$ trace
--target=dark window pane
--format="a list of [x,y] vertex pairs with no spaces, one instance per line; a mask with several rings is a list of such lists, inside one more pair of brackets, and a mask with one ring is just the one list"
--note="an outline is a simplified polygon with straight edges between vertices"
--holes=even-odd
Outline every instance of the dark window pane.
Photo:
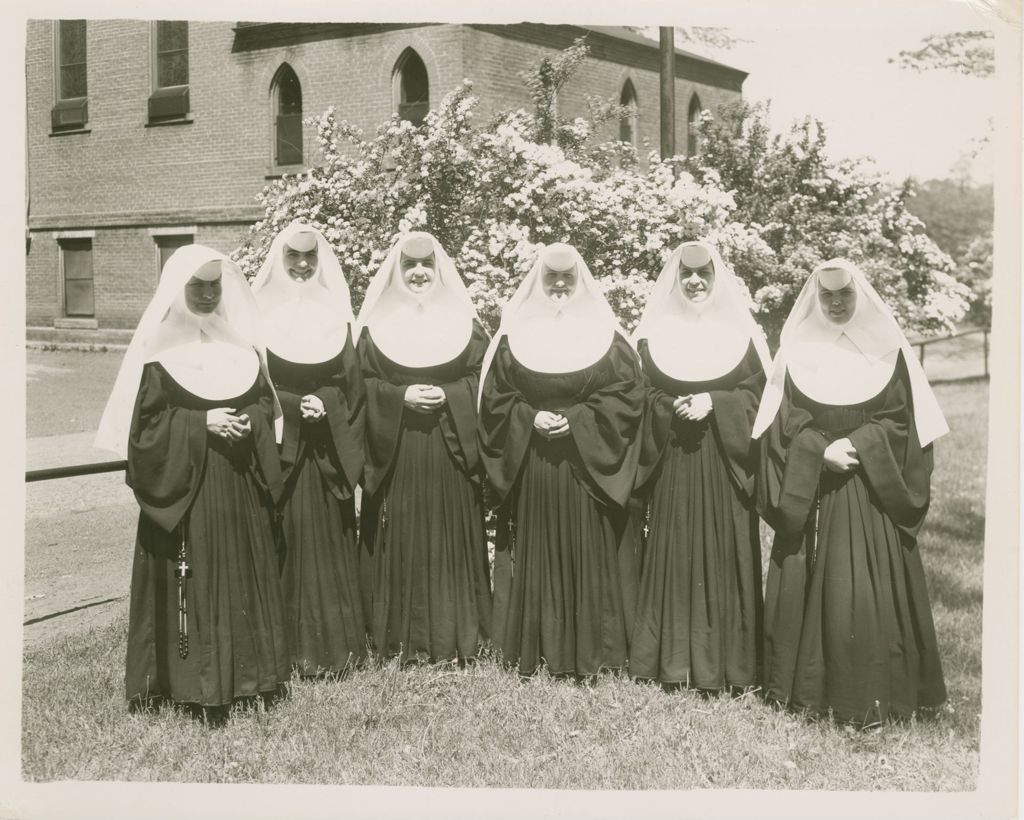
[[171,255],[179,248],[188,245],[193,244],[193,235],[176,235],[174,236],[161,236],[156,238],[159,254],[159,264],[158,277],[161,273]]
[[301,115],[283,115],[278,117],[276,121],[276,162],[281,165],[300,164],[303,158],[302,145],[302,120]]
[[188,22],[157,21],[157,88],[189,84],[188,52]]
[[296,115],[301,116],[302,108],[302,97],[301,86],[297,77],[291,69],[286,67],[280,74],[277,86],[278,100],[278,114],[283,115]]
[[61,20],[59,27],[60,53],[60,65],[75,63],[84,63],[86,59],[86,20]]
[[188,23],[184,21],[157,21],[157,49],[158,53],[188,49]]
[[[633,143],[635,136],[635,115],[623,117],[620,121],[620,130],[619,139],[624,142]],[[620,97],[620,104],[624,106],[631,105],[636,107],[636,96],[635,89],[631,81],[627,80],[624,85]]]
[[303,160],[302,101],[302,92],[300,83],[294,71],[287,65],[283,65],[275,78],[276,110],[278,115],[275,120],[275,162],[280,165],[301,164]]
[[60,72],[61,91],[60,95],[61,99],[69,99],[87,96],[86,64],[80,64],[71,66],[62,66]]
[[63,261],[65,296],[65,314],[70,317],[90,317],[94,315],[94,297],[91,240],[82,238],[81,240],[65,240],[61,242]]
[[67,99],[87,96],[86,45],[86,20],[61,20],[59,24],[58,34],[59,46],[59,84],[58,95],[60,99]]
[[692,156],[699,152],[699,136],[698,132],[701,110],[701,105],[699,99],[695,94],[690,103],[688,114],[687,155]]
[[620,120],[620,133],[619,138],[621,142],[633,143],[633,129],[632,118],[627,117]]
[[68,317],[92,317],[94,313],[94,292],[92,280],[78,280],[76,281],[67,281],[65,288],[65,312]]
[[158,69],[157,85],[161,88],[188,84],[188,51],[180,51],[163,54],[159,54],[157,59]]
[[429,103],[429,84],[426,69],[420,57],[413,51],[409,49],[401,63],[400,102],[404,104],[417,103]]

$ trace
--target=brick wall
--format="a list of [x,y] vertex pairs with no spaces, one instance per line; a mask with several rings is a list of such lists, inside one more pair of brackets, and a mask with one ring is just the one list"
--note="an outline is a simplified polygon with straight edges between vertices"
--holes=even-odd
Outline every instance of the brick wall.
[[[531,109],[532,101],[520,75],[543,59],[558,53],[557,48],[526,42],[467,27],[464,48],[466,66],[481,102],[479,109],[481,120],[502,109],[519,108]],[[630,66],[588,58],[559,95],[559,116],[573,117],[587,114],[586,95],[610,98],[617,104],[626,79],[630,79],[636,89],[638,113],[637,125],[638,147],[642,138],[649,140],[652,150],[658,151],[660,144],[659,73]],[[687,118],[691,97],[696,93],[703,108],[714,110],[723,103],[740,99],[740,93],[677,76],[675,85],[676,152],[686,152]],[[605,138],[618,138],[619,122],[608,122],[602,132]]]
[[[191,22],[189,28],[190,123],[148,126],[147,100],[151,91],[151,22],[132,20],[90,20],[87,25],[89,114],[88,133],[52,135],[49,115],[54,102],[54,21],[35,20],[28,23],[26,55],[31,246],[27,258],[27,324],[49,326],[61,315],[61,288],[57,230],[94,229],[93,258],[97,321],[101,329],[134,327],[156,284],[156,250],[150,227],[196,225],[195,240],[227,252],[236,247],[248,224],[260,216],[254,197],[280,169],[273,166],[272,84],[276,71],[287,61],[301,81],[304,116],[321,113],[329,107],[370,134],[392,114],[392,71],[403,50],[412,46],[427,66],[432,107],[466,78],[473,79],[482,121],[499,109],[531,106],[520,73],[558,48],[523,41],[462,25],[411,27],[262,47],[239,48],[233,22]],[[560,96],[561,113],[567,117],[585,113],[584,93],[617,98],[627,77],[633,81],[639,100],[639,134],[658,147],[658,73],[591,58]],[[685,151],[687,109],[694,90],[707,108],[739,94],[684,79],[676,79],[677,151]],[[314,127],[304,126],[304,152],[307,162],[316,162]],[[618,136],[618,123],[607,124],[606,136]]]

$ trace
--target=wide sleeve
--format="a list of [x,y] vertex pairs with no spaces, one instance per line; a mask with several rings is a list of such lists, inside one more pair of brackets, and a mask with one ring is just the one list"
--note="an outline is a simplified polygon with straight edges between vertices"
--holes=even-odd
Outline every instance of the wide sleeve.
[[252,430],[250,439],[253,456],[252,471],[255,478],[269,494],[274,503],[280,502],[283,494],[283,480],[282,467],[275,436],[273,416],[274,411],[271,387],[261,373],[257,381],[256,388],[251,394],[251,399],[245,405],[236,408],[238,413],[248,415]]
[[592,487],[596,487],[604,498],[625,509],[636,478],[640,449],[639,434],[645,399],[642,377],[635,352],[620,335],[616,335],[608,355],[608,379],[588,395],[586,399],[567,408],[564,412],[586,476],[580,476]]
[[671,438],[671,433],[674,417],[673,403],[677,397],[654,385],[648,373],[650,358],[646,338],[638,343],[639,352],[644,366],[641,374],[644,399],[644,406],[638,438],[639,442],[638,466],[635,484],[638,491],[642,491],[655,473]]
[[901,354],[897,365],[898,377],[887,389],[882,406],[872,415],[871,419],[848,436],[857,452],[864,478],[874,491],[885,513],[906,536],[914,540],[922,525],[930,503],[930,480],[933,464],[932,446],[921,448],[913,419],[909,389],[909,377]]
[[728,467],[735,486],[748,498],[752,498],[757,450],[751,438],[752,429],[766,381],[766,376],[755,349],[751,343],[737,374],[737,380],[733,387],[708,391],[712,401],[711,423],[723,458]]
[[371,495],[383,484],[396,454],[400,434],[406,387],[391,383],[387,377],[387,367],[369,335],[368,330],[364,329],[359,339],[357,348],[362,371],[365,395],[364,490]]
[[364,440],[366,405],[366,393],[358,355],[350,334],[339,358],[338,367],[313,394],[321,400],[325,408],[326,418],[319,424],[325,424],[331,438],[331,448],[344,475],[336,476],[333,459],[318,460],[318,465],[333,492],[343,498],[348,498],[352,490],[362,478],[364,466]]
[[147,364],[143,370],[130,430],[127,455],[127,483],[133,490],[143,513],[163,530],[171,532],[177,527],[192,503],[201,482],[205,464],[207,442],[206,411],[175,406],[169,402],[165,375],[157,364]]
[[[283,436],[279,449],[279,460],[286,480],[291,470],[298,462],[300,457],[302,441],[301,396],[282,386],[277,386],[276,391],[282,412],[283,430]],[[272,363],[271,367],[277,366]]]
[[792,536],[801,532],[806,523],[816,496],[823,463],[824,451],[830,441],[812,426],[812,414],[792,402],[791,385],[787,377],[783,398],[775,418],[760,440],[760,457],[757,470],[756,493],[757,510],[775,531]]
[[448,448],[465,473],[472,477],[477,476],[480,463],[477,439],[477,398],[481,367],[489,342],[486,332],[478,322],[474,321],[472,334],[467,348],[461,357],[464,364],[463,375],[459,378],[439,385],[445,393],[446,403],[440,422]]
[[506,338],[502,338],[497,347],[488,371],[484,376],[479,416],[478,437],[480,459],[490,486],[496,495],[495,502],[500,504],[508,497],[519,473],[534,431],[533,425],[537,412],[518,389],[512,374],[512,357]]

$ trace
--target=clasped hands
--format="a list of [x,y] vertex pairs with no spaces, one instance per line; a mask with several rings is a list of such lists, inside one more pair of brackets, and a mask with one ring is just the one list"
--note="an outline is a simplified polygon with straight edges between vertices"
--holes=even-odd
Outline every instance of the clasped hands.
[[252,433],[251,421],[246,413],[236,414],[235,408],[227,407],[208,409],[206,425],[208,431],[230,442],[239,441]]
[[842,438],[834,441],[827,446],[824,452],[824,465],[830,471],[842,474],[850,472],[860,466],[858,454],[856,449],[849,438]]
[[539,411],[536,415],[534,421],[534,426],[535,430],[548,439],[560,438],[569,434],[569,423],[567,418],[561,414],[548,411]]
[[709,415],[712,409],[712,401],[708,392],[698,394],[679,396],[672,402],[673,411],[677,417],[692,421],[701,421]]
[[301,398],[300,403],[300,417],[302,421],[313,422],[318,421],[325,416],[326,412],[322,400],[315,395],[309,394]]
[[446,403],[446,396],[444,390],[438,386],[415,384],[409,386],[405,392],[404,401],[406,407],[419,413],[429,413],[439,409]]

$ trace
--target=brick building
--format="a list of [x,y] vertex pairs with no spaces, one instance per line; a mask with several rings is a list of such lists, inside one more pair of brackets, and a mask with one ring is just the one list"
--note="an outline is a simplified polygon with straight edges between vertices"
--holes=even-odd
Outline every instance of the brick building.
[[[415,123],[464,77],[473,80],[482,118],[497,110],[531,106],[520,73],[585,34],[591,50],[587,64],[558,96],[561,115],[585,114],[585,93],[636,103],[638,116],[610,126],[607,136],[659,145],[658,45],[625,29],[543,25],[379,24],[299,24],[122,20],[30,21],[27,39],[28,240],[26,298],[29,339],[84,341],[117,338],[133,328],[154,290],[162,262],[175,247],[195,240],[229,253],[260,214],[253,198],[271,179],[315,165],[313,129],[301,120],[335,105],[339,116],[370,132],[395,111]],[[676,131],[680,151],[688,144],[689,123],[698,111],[740,97],[745,72],[678,50],[675,59]]]

